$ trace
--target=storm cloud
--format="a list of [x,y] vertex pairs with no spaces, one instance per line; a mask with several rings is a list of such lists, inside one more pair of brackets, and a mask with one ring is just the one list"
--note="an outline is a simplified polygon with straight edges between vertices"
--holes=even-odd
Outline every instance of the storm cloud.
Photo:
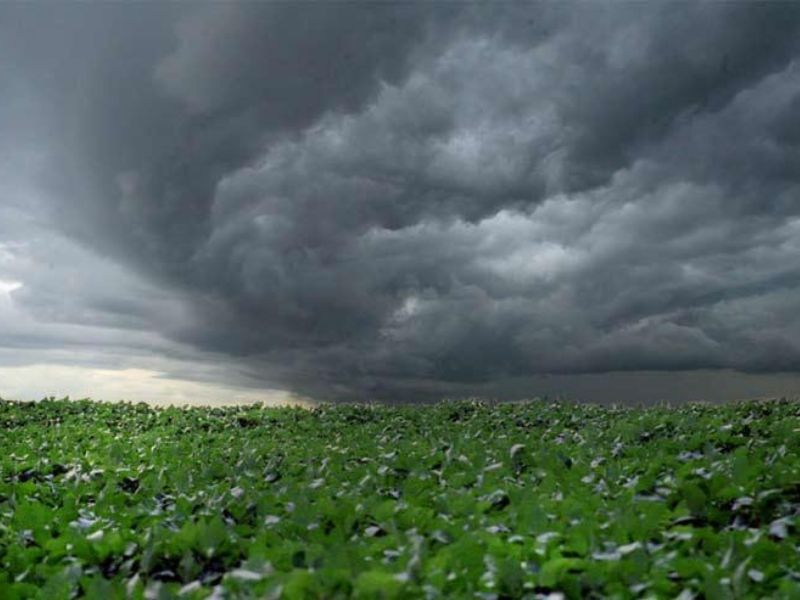
[[[3,5],[0,9],[0,176],[0,278],[23,284],[7,294],[32,323],[5,327],[0,345],[74,346],[82,329],[123,332],[117,342],[133,352],[228,364],[238,380],[315,398],[396,400],[458,394],[520,394],[506,382],[546,376],[581,381],[628,372],[662,382],[660,372],[719,374],[720,379],[800,371],[800,8],[792,3],[269,3]],[[83,337],[83,344],[103,349],[106,332]]]

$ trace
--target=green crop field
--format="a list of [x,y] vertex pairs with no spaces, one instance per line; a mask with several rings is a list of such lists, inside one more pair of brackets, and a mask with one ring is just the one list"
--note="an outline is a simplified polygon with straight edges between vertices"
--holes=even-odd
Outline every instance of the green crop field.
[[322,598],[800,598],[800,404],[786,401],[628,409],[534,401],[514,404],[446,403],[423,407],[326,406],[311,410],[294,408],[154,409],[143,405],[47,401],[36,403],[0,402],[0,595],[1,599]]

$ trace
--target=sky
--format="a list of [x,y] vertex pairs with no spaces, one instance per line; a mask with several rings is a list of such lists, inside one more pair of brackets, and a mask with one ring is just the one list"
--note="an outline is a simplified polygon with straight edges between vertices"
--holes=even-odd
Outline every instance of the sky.
[[464,396],[514,400],[541,396],[623,403],[800,396],[800,4],[729,2],[280,3],[11,3],[0,3],[0,397],[32,399],[50,395],[174,403],[353,401],[419,402]]

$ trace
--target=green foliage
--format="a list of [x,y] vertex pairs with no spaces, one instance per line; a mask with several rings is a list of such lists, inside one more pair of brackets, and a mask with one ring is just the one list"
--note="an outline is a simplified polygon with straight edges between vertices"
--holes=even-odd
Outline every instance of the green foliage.
[[788,401],[628,409],[533,402],[502,404],[451,402],[425,407],[321,406],[312,410],[251,407],[187,409],[47,400],[37,403],[0,403],[0,598],[133,598],[496,598],[800,598],[800,405]]

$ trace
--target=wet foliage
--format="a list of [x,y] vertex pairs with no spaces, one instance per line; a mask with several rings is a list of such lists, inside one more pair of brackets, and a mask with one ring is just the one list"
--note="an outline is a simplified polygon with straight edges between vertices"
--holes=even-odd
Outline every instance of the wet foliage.
[[0,404],[0,596],[5,599],[318,598],[590,598],[800,598],[800,404],[784,401],[639,409],[606,408],[537,401],[509,404],[450,402],[424,407],[324,406],[314,409],[250,407],[181,409],[67,400]]

